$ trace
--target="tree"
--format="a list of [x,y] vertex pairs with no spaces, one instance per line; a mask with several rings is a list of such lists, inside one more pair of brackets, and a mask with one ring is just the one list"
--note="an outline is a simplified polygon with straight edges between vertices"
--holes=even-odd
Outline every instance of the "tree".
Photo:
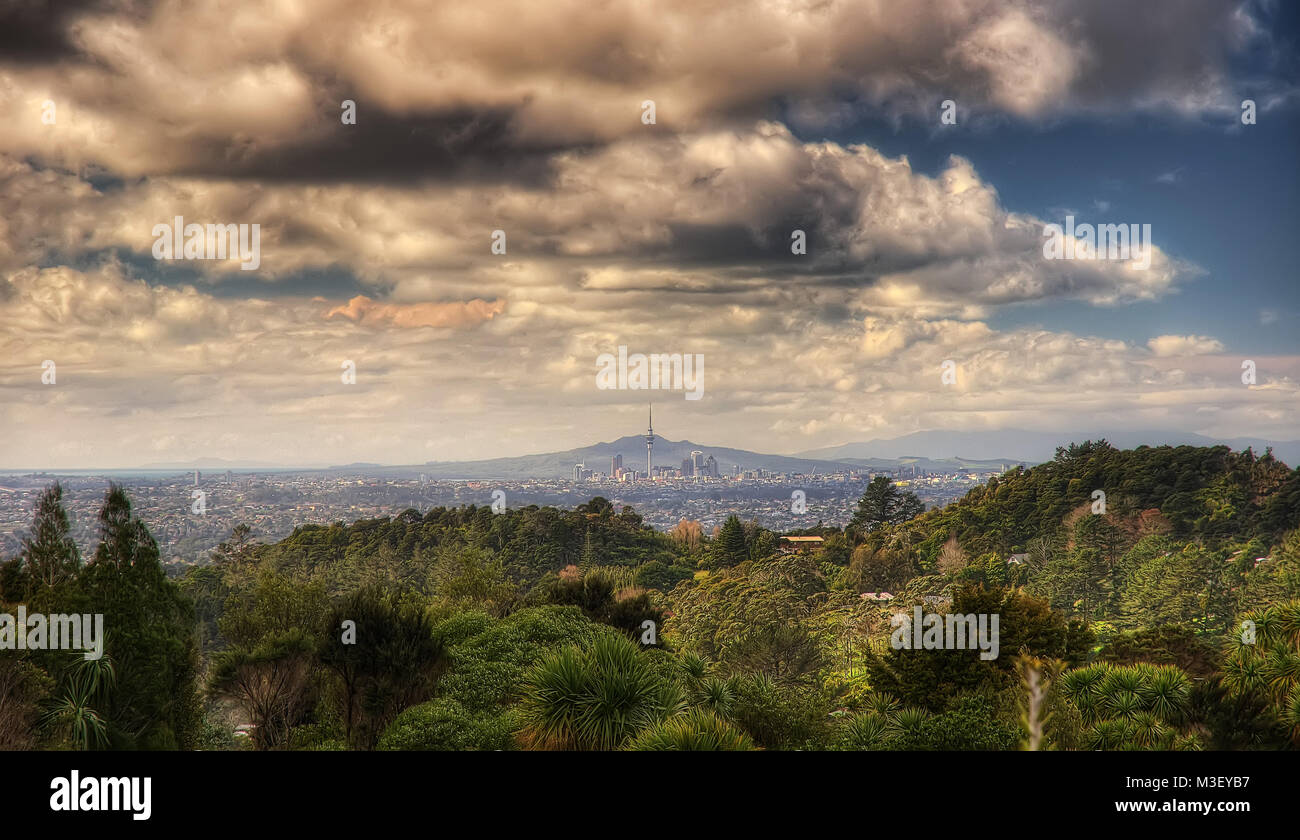
[[612,502],[603,497],[597,496],[590,501],[579,505],[576,509],[576,512],[606,518],[613,516],[615,511]]
[[37,501],[31,534],[23,540],[20,558],[28,567],[32,587],[53,588],[62,582],[74,578],[80,567],[79,551],[70,533],[69,518],[61,503],[62,489],[60,483],[56,482],[41,493]]
[[682,648],[716,660],[721,658],[725,649],[745,633],[773,625],[801,625],[824,600],[828,587],[816,565],[808,555],[784,555],[746,564],[712,576],[689,588],[679,587],[674,593],[674,614],[670,623],[673,634],[680,639]]
[[415,605],[397,606],[376,590],[362,590],[348,597],[331,610],[318,649],[319,661],[337,676],[339,706],[343,712],[345,738],[359,749],[371,749],[385,728],[401,711],[426,699],[445,664],[444,645],[433,636],[431,622]]
[[893,591],[901,587],[916,575],[915,563],[905,551],[891,547],[876,548],[870,543],[863,543],[854,549],[849,569],[852,581],[856,582],[856,589],[866,592]]
[[198,700],[196,692],[197,644],[193,606],[166,577],[160,562],[157,545],[142,522],[132,515],[130,500],[120,486],[111,483],[100,514],[101,538],[92,561],[84,569],[79,580],[89,602],[89,612],[104,614],[107,653],[116,665],[116,688],[103,703],[110,739],[120,747],[182,749],[198,735]]
[[592,620],[618,628],[634,639],[640,638],[644,621],[652,621],[657,627],[662,626],[664,618],[663,610],[654,605],[648,593],[633,588],[619,591],[613,578],[604,570],[594,569],[583,575],[566,569],[556,576],[545,580],[531,596],[534,603],[577,606]]
[[1170,551],[1149,553],[1137,560],[1126,577],[1120,603],[1123,614],[1136,626],[1154,627],[1164,624],[1188,624],[1215,631],[1222,631],[1230,617],[1231,607],[1227,600],[1226,586],[1219,584],[1223,564],[1198,546],[1190,544],[1180,548],[1170,545]]
[[284,635],[296,630],[315,640],[321,632],[321,620],[328,608],[326,592],[320,584],[299,581],[263,566],[252,585],[232,593],[226,600],[218,625],[221,635],[234,646],[250,650],[268,637]]
[[239,647],[219,653],[214,660],[210,686],[213,692],[234,699],[255,726],[252,735],[255,748],[261,750],[272,749],[285,743],[293,726],[299,723],[311,706],[311,680],[313,660],[313,645],[310,638],[300,630],[267,636],[252,647]]
[[246,564],[251,558],[251,554],[258,544],[252,537],[252,530],[247,524],[241,523],[233,528],[230,537],[221,543],[212,552],[212,563],[217,566],[228,566],[234,568],[238,568]]
[[902,493],[888,476],[878,475],[870,482],[859,502],[858,507],[850,523],[849,527],[860,532],[871,532],[883,527],[908,521],[923,512],[925,506],[913,492]]
[[384,732],[376,746],[380,751],[446,751],[501,750],[512,749],[511,734],[505,720],[470,714],[457,701],[446,698],[439,698],[404,710]]
[[698,521],[682,519],[669,532],[669,536],[677,543],[690,552],[698,550],[702,541],[703,535],[702,527]]
[[32,749],[37,746],[37,734],[41,705],[54,689],[54,682],[44,670],[6,651],[0,654],[0,751],[8,751]]
[[953,575],[965,568],[967,564],[967,558],[955,536],[951,536],[944,544],[938,557],[937,564],[939,571],[944,574]]
[[893,695],[906,704],[941,712],[954,696],[986,687],[995,690],[1004,689],[1018,681],[1014,671],[1016,653],[1062,659],[1071,664],[1082,661],[1092,641],[1080,625],[1068,622],[1063,614],[1052,610],[1048,603],[1018,590],[979,586],[961,586],[955,591],[949,613],[956,615],[999,615],[999,657],[992,660],[981,660],[977,650],[946,649],[926,650],[888,648],[884,653],[868,652],[867,667],[873,689]]
[[1223,685],[1234,695],[1258,695],[1266,697],[1275,717],[1289,729],[1292,743],[1300,747],[1300,601],[1292,601],[1244,613],[1238,623],[1239,630],[1229,634],[1226,644],[1226,660],[1223,667]]
[[592,540],[591,529],[589,528],[586,532],[584,539],[584,545],[580,556],[579,567],[584,571],[589,571],[600,564],[600,559]]
[[728,567],[737,565],[750,558],[744,532],[744,527],[737,516],[733,514],[727,519],[710,545],[710,550],[714,564],[721,567]]
[[1191,700],[1192,682],[1182,670],[1172,665],[1148,665],[1118,666],[1098,663],[1066,672],[1059,680],[1063,694],[1080,713],[1085,728],[1082,734],[1082,746],[1089,750],[1125,749],[1164,750],[1197,749],[1199,742],[1195,735],[1186,731],[1192,706]]
[[685,710],[685,698],[679,686],[661,677],[635,643],[621,636],[603,636],[588,649],[567,648],[546,658],[529,672],[523,685],[521,741],[531,749],[593,750],[619,749],[644,729]]
[[63,742],[80,751],[108,745],[108,724],[94,706],[102,707],[116,680],[115,668],[110,657],[103,656],[96,660],[87,660],[78,652],[73,652],[75,659],[65,668],[58,694],[45,713],[43,725]]
[[818,642],[807,630],[796,624],[775,623],[760,626],[745,632],[723,650],[724,659],[741,670],[766,674],[777,682],[798,682],[817,672],[826,664]]
[[500,559],[487,550],[476,548],[448,548],[438,550],[431,577],[437,601],[457,609],[478,608],[498,617],[506,615],[518,599],[516,588],[507,577]]

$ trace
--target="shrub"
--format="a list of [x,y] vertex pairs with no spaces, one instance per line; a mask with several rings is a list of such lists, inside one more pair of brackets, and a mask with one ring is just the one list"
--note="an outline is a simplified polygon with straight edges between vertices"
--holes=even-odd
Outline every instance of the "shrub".
[[440,698],[404,710],[383,733],[376,749],[390,751],[451,751],[504,750],[512,748],[508,718],[469,714],[457,701],[447,698]]

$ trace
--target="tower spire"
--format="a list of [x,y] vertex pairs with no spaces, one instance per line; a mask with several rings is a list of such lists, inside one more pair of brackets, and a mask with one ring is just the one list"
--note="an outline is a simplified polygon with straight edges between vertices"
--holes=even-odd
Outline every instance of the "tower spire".
[[645,437],[647,448],[647,469],[646,476],[649,481],[652,477],[652,448],[655,438],[653,431],[652,402],[649,406],[648,429]]

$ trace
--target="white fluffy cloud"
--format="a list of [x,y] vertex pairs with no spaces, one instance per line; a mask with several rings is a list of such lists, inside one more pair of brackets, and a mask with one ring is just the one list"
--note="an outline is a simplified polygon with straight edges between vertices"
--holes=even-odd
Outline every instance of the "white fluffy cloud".
[[[8,433],[0,446],[0,464],[29,466],[35,452],[51,467],[112,466],[137,461],[222,457],[292,463],[346,462],[361,459],[403,463],[537,451],[539,432],[558,449],[635,430],[644,393],[597,391],[595,357],[624,343],[634,351],[703,353],[706,397],[698,403],[656,393],[658,425],[670,436],[759,449],[794,451],[862,436],[888,436],[923,428],[1066,427],[1084,414],[1124,426],[1180,425],[1192,413],[1224,432],[1243,426],[1281,436],[1300,405],[1300,358],[1259,359],[1260,381],[1247,400],[1234,365],[1195,367],[1172,355],[1154,360],[1148,349],[1123,342],[1029,328],[998,331],[978,321],[881,314],[830,323],[797,287],[778,290],[771,306],[732,305],[701,319],[699,309],[656,308],[651,294],[635,316],[579,305],[508,305],[496,316],[462,323],[481,303],[427,325],[420,307],[414,323],[392,324],[400,315],[341,300],[221,298],[197,289],[150,287],[121,265],[109,263],[85,272],[64,267],[11,272],[0,296],[0,385],[7,397],[0,418]],[[343,385],[338,372],[344,359],[356,363],[357,385]],[[58,363],[58,384],[41,385],[41,361]],[[957,366],[957,385],[942,385],[941,364],[949,359]],[[328,317],[332,309],[349,307],[361,317]]]
[[1148,346],[1153,354],[1159,357],[1191,356],[1222,352],[1225,348],[1219,340],[1207,336],[1187,335],[1161,335],[1148,340]]

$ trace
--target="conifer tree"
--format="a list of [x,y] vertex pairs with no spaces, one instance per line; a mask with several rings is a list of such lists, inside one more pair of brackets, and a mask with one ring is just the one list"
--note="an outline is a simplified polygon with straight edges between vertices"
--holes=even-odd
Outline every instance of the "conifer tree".
[[197,657],[193,606],[165,576],[156,543],[141,520],[132,516],[130,501],[121,486],[110,484],[100,516],[101,539],[91,563],[85,567],[82,581],[93,611],[104,615],[107,652],[117,664],[117,683],[108,711],[111,741],[114,746],[173,749],[185,746],[195,733],[197,704],[194,682]]
[[70,532],[69,518],[61,502],[62,496],[62,486],[57,482],[42,492],[37,501],[31,534],[23,540],[20,558],[27,567],[31,588],[51,588],[75,577],[80,566],[79,552]]
[[719,531],[713,542],[713,553],[716,564],[720,566],[734,566],[748,559],[748,549],[745,537],[744,527],[736,515],[731,515],[726,521]]

